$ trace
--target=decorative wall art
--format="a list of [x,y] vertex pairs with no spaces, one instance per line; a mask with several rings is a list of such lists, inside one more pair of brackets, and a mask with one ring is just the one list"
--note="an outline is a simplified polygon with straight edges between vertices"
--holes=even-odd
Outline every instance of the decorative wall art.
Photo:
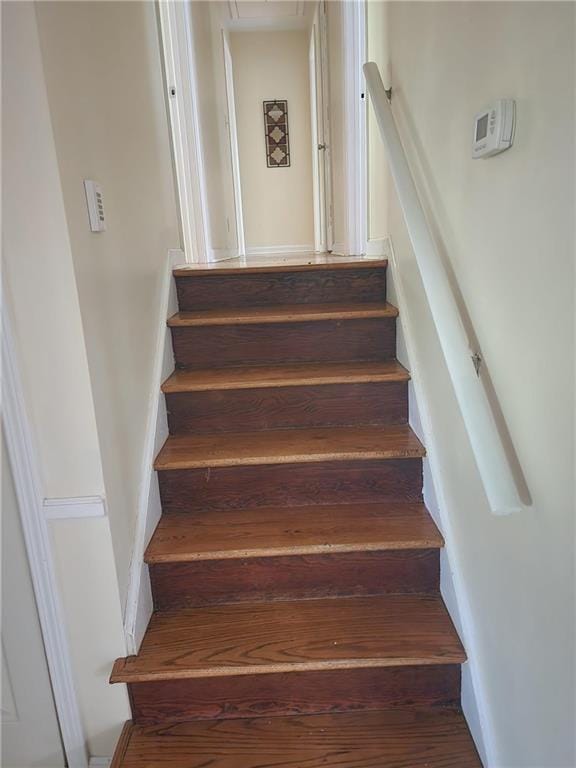
[[263,101],[265,130],[266,152],[267,166],[271,168],[282,167],[290,167],[289,133],[288,124],[288,109],[286,100]]

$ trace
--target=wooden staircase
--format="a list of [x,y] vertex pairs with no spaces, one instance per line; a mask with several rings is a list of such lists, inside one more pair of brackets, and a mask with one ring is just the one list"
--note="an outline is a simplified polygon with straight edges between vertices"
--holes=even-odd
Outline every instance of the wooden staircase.
[[169,320],[177,369],[164,385],[171,434],[156,460],[163,514],[147,550],[155,609],[138,655],[116,661],[111,680],[128,684],[134,721],[126,725],[114,759],[113,768],[315,768],[326,765],[347,768],[479,768],[481,764],[460,709],[460,668],[466,656],[439,593],[439,551],[444,542],[422,501],[422,446],[408,425],[408,373],[395,359],[397,309],[386,303],[386,261],[344,261],[331,264],[175,271],[180,312]]

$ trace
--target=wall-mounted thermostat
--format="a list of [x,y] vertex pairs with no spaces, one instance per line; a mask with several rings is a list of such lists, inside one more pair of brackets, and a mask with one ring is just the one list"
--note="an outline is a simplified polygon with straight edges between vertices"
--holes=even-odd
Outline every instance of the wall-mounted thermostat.
[[511,99],[500,99],[481,112],[475,116],[472,158],[488,157],[500,153],[510,148],[513,144],[515,124],[515,101]]
[[84,185],[89,216],[91,232],[100,232],[106,229],[101,186],[92,180],[84,180]]

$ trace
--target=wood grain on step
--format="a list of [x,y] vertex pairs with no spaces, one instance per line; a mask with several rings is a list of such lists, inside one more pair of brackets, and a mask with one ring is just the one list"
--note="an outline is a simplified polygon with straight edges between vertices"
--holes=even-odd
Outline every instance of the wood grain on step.
[[121,764],[122,768],[157,768],[163,765],[179,768],[313,768],[397,768],[481,768],[481,764],[462,712],[450,709],[430,709],[426,710],[394,710],[285,718],[221,720],[208,722],[177,723],[171,726],[133,726],[129,743]]
[[153,614],[138,655],[117,660],[111,678],[111,682],[122,682],[313,670],[456,663],[465,662],[465,654],[442,601],[437,595],[387,595],[375,597],[362,597],[246,604],[240,603]]
[[173,327],[186,327],[224,325],[266,324],[309,322],[332,320],[342,321],[369,318],[397,318],[398,309],[386,303],[357,303],[281,305],[258,307],[239,307],[221,308],[191,312],[179,312],[168,319],[168,326]]
[[421,666],[389,667],[283,673],[265,675],[226,677],[132,683],[129,687],[134,720],[140,724],[149,724],[198,719],[265,717],[370,710],[393,707],[436,706],[457,706],[459,702],[461,671],[459,665],[426,665]]
[[264,465],[206,468],[191,470],[168,470],[158,473],[163,512],[182,512],[228,510],[277,506],[296,507],[320,504],[375,503],[394,501],[417,502],[422,501],[422,461],[413,459],[388,459],[376,461],[354,461],[320,462],[306,464]]
[[358,551],[353,552],[244,558],[156,564],[150,567],[150,577],[155,610],[174,610],[181,607],[212,605],[227,603],[311,599],[342,596],[379,595],[387,593],[438,593],[440,569],[438,549]]
[[423,446],[408,425],[388,425],[380,427],[345,427],[334,429],[293,429],[244,433],[206,434],[192,434],[176,435],[169,437],[156,459],[154,467],[157,471],[214,467],[241,466],[260,464],[287,464],[329,461],[412,458],[421,458],[426,454]]
[[344,384],[274,388],[245,389],[208,392],[165,394],[170,434],[190,433],[238,432],[277,429],[377,425],[406,423],[408,418],[408,383],[386,383]]
[[180,311],[192,311],[219,307],[258,306],[282,304],[298,304],[366,302],[384,302],[386,295],[386,269],[378,266],[370,268],[326,269],[301,269],[266,271],[244,271],[231,274],[214,271],[202,274],[188,272],[186,276],[177,275],[176,284]]
[[396,348],[395,317],[384,316],[341,320],[317,320],[313,322],[296,322],[176,327],[171,328],[174,353],[177,367],[182,368],[203,369],[215,366],[219,367],[305,363],[317,364],[325,362],[380,361],[395,357]]
[[162,390],[165,394],[188,392],[196,392],[237,389],[251,389],[265,387],[315,386],[333,384],[350,384],[384,382],[407,382],[410,378],[408,371],[395,359],[375,362],[329,363],[239,367],[220,369],[216,368],[200,370],[177,370],[162,384]]
[[147,563],[189,562],[200,560],[219,560],[231,558],[264,557],[278,555],[304,555],[341,552],[440,548],[444,540],[424,505],[393,502],[385,504],[348,504],[294,508],[278,507],[259,509],[246,508],[209,514],[205,512],[163,514],[146,551],[145,559]]
[[303,272],[309,273],[339,270],[357,270],[361,269],[372,270],[376,268],[385,269],[388,264],[388,259],[367,259],[363,257],[355,257],[351,259],[336,256],[327,258],[325,262],[315,261],[316,257],[313,253],[310,258],[302,257],[302,263],[296,264],[286,261],[282,261],[275,257],[267,264],[254,264],[248,263],[234,264],[230,261],[213,263],[208,265],[192,265],[184,267],[179,267],[173,270],[174,277],[193,278],[200,276],[223,275],[265,274]]

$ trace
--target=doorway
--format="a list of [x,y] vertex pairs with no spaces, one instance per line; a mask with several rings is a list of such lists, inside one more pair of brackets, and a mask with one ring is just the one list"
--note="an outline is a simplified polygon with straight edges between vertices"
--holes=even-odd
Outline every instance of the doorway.
[[357,192],[364,184],[365,144],[363,117],[366,101],[360,101],[362,63],[356,39],[363,34],[355,20],[364,14],[365,0],[262,0],[235,2],[216,0],[192,0],[185,3],[161,4],[160,15],[184,245],[187,261],[202,263],[243,256],[321,253],[364,255],[364,195]]

